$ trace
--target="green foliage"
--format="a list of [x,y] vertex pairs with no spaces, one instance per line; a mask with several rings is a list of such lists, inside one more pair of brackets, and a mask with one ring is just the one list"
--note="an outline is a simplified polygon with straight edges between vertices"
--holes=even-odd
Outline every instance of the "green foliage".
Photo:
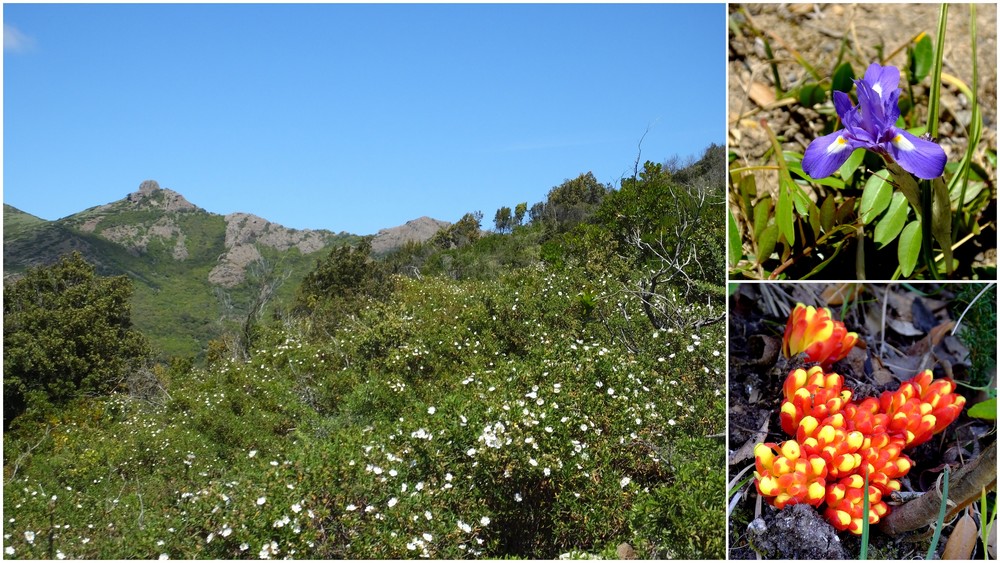
[[997,293],[995,284],[984,288],[977,284],[959,285],[952,306],[952,314],[961,320],[961,327],[957,335],[969,352],[970,372],[969,382],[971,386],[980,388],[990,384],[992,377],[991,372],[996,366]]
[[334,250],[303,279],[295,299],[294,309],[300,315],[309,315],[320,326],[334,326],[346,316],[357,310],[360,304],[369,299],[381,299],[390,293],[392,288],[385,264],[370,259],[371,249],[371,239],[363,239],[357,246],[343,246]]
[[94,268],[76,252],[52,266],[30,269],[24,277],[4,286],[4,419],[5,429],[18,416],[27,411],[42,415],[53,405],[62,405],[81,394],[104,395],[122,387],[126,377],[149,360],[151,352],[146,338],[132,328],[130,307],[131,284],[127,277],[103,278],[96,276]]

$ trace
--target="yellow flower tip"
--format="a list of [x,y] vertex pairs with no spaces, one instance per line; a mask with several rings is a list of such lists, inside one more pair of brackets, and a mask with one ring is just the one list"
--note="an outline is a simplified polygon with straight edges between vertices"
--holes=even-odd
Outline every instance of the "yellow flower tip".
[[809,462],[811,473],[813,477],[822,477],[826,472],[826,461],[821,457],[816,457],[810,458]]
[[799,444],[793,440],[790,440],[783,443],[780,448],[782,455],[790,461],[795,461],[801,456],[801,450]]
[[849,451],[856,451],[861,448],[864,441],[864,436],[861,432],[857,431],[850,431],[847,435],[845,440]]
[[761,493],[766,496],[774,496],[776,491],[778,488],[777,480],[771,476],[765,476],[762,478],[758,479],[758,488]]
[[833,521],[834,525],[841,530],[846,529],[850,525],[851,521],[850,514],[844,511],[840,510],[833,510],[829,512],[834,516]]
[[825,425],[819,430],[818,439],[825,443],[833,443],[836,437],[836,432],[835,428],[829,425]]
[[816,429],[819,425],[819,421],[813,416],[809,415],[802,418],[799,423],[800,432],[801,432],[806,436],[811,436]]
[[825,497],[826,491],[824,486],[818,482],[813,482],[808,486],[807,498],[810,504],[816,505],[820,504]]

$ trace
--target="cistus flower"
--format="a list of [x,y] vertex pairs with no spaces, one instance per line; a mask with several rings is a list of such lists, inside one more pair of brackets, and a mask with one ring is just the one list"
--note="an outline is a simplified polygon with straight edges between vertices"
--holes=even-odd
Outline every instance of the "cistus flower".
[[821,456],[805,454],[797,442],[792,439],[779,445],[772,443],[757,444],[754,449],[756,486],[758,492],[771,504],[779,509],[787,505],[802,503],[819,507],[826,495],[826,479],[827,471],[826,462]]
[[[824,514],[829,522],[839,531],[848,530],[855,534],[861,535],[864,512],[864,477],[859,474],[853,474],[829,485],[825,499],[827,506]],[[869,502],[869,509],[868,518],[869,524],[877,524],[881,518],[889,512],[889,507],[882,499],[882,495],[879,489],[869,484],[868,490]]]
[[911,447],[922,444],[949,425],[960,413],[965,403],[965,397],[954,393],[955,385],[953,381],[947,378],[933,380],[932,370],[926,370],[903,384],[894,392],[884,391],[879,400],[880,408],[888,417],[887,425],[888,431],[905,437],[905,447]]
[[906,171],[920,178],[931,179],[939,177],[943,172],[947,159],[944,150],[934,142],[916,136],[896,126],[900,113],[898,102],[901,91],[899,87],[900,71],[895,67],[872,63],[865,72],[864,78],[854,81],[857,88],[858,105],[854,107],[848,94],[838,91],[833,92],[834,107],[845,128],[815,139],[808,146],[801,163],[804,171],[811,177],[817,179],[827,177],[843,165],[855,149],[864,148],[896,162]]
[[846,357],[858,339],[857,333],[847,331],[843,323],[832,318],[830,310],[826,308],[818,308],[798,303],[792,311],[787,322],[783,339],[783,353],[787,359],[804,352],[809,361],[827,366]]
[[825,374],[821,366],[814,366],[807,371],[801,368],[793,370],[786,379],[783,388],[785,399],[781,406],[779,416],[783,430],[790,435],[795,435],[802,420],[806,417],[811,416],[820,421],[839,412],[849,402],[852,395],[852,391],[842,389],[843,379],[838,373]]

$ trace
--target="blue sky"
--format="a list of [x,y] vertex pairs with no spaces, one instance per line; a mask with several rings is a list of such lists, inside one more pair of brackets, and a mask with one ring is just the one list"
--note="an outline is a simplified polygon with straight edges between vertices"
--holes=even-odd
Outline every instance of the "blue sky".
[[542,201],[551,187],[591,170],[599,181],[615,183],[632,168],[643,133],[642,158],[656,161],[699,154],[711,143],[725,142],[725,5],[190,5],[5,4],[3,79],[3,202],[49,220],[122,198],[149,178],[181,193],[193,203],[214,213],[250,212],[286,226],[369,234],[423,215],[454,222],[468,211],[482,210],[486,229],[499,206]]

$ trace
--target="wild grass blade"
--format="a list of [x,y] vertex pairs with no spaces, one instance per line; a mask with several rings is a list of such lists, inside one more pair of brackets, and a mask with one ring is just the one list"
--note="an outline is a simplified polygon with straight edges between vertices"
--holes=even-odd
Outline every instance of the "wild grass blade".
[[982,133],[982,119],[978,102],[978,76],[977,43],[976,9],[974,4],[970,4],[970,33],[972,72],[972,84],[970,100],[972,105],[967,149],[956,173],[949,184],[949,193],[951,193],[957,181],[961,181],[960,195],[957,207],[959,214],[959,220],[954,222],[952,239],[957,238],[959,227],[964,224],[962,211],[965,204],[965,196],[971,169],[972,160],[975,150],[978,146]]
[[946,31],[948,4],[944,3],[940,7],[935,56],[928,108],[928,131],[932,137],[937,137],[940,100],[941,77],[943,60],[944,43]]
[[925,559],[929,560],[933,559],[940,537],[944,523],[944,518],[947,511],[949,472],[949,467],[946,465],[942,478],[942,483],[941,504],[932,539],[927,553]]

